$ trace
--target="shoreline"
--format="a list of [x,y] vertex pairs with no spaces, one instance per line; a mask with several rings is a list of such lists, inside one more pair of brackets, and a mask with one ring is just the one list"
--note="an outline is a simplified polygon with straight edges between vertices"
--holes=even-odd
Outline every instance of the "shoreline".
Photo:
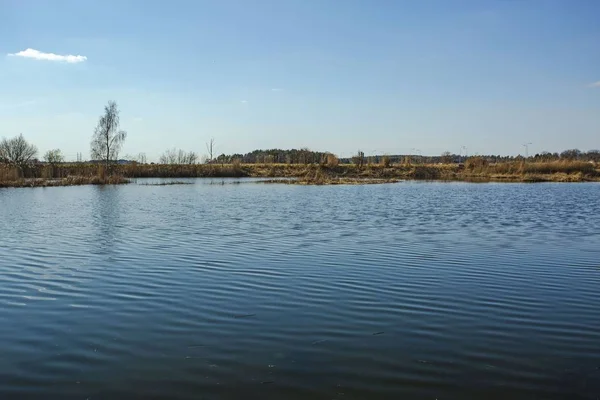
[[69,176],[64,178],[27,178],[11,181],[4,181],[0,182],[0,188],[17,188],[52,187],[64,187],[71,186],[94,185],[119,185],[132,183],[131,181],[121,176],[111,176],[106,178],[94,177],[73,176]]
[[586,162],[570,161],[534,162],[530,163],[518,162],[485,165],[439,164],[401,164],[388,166],[377,164],[359,166],[352,164],[325,165],[321,164],[204,164],[178,165],[142,164],[115,165],[111,174],[106,174],[103,165],[88,164],[36,165],[21,168],[13,166],[0,165],[0,187],[40,187],[121,184],[126,184],[137,178],[272,178],[260,183],[276,183],[304,185],[375,184],[394,183],[402,181],[440,181],[514,183],[559,182],[600,182],[600,166]]

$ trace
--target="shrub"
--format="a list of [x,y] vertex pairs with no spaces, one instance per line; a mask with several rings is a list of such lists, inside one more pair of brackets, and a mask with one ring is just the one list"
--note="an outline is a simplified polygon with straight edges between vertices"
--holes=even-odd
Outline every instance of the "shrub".
[[327,154],[326,161],[326,165],[331,168],[336,167],[339,165],[339,159],[333,154]]

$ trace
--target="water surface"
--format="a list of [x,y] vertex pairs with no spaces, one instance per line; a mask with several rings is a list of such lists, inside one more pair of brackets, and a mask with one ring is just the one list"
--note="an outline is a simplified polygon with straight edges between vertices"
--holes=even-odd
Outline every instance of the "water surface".
[[600,184],[532,184],[403,183],[387,185],[313,187],[220,180],[194,180],[194,185],[0,189],[0,398],[120,399],[131,398],[222,399],[237,398],[296,399],[596,399],[600,393]]

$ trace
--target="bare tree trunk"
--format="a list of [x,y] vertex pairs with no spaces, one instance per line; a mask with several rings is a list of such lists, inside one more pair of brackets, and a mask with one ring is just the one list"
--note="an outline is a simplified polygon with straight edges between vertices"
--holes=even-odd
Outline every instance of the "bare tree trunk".
[[213,159],[214,149],[214,145],[215,141],[212,137],[208,143],[206,143],[207,150],[209,154],[209,160],[212,161]]

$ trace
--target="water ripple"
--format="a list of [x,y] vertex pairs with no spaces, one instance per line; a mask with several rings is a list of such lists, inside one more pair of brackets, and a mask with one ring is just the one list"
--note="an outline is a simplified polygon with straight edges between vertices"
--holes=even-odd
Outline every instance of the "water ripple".
[[597,294],[600,281],[600,186],[595,184],[553,185],[430,183],[407,182],[393,185],[316,187],[254,185],[211,185],[210,181],[194,180],[195,185],[49,188],[0,190],[0,398],[225,398],[348,399],[353,398],[468,399],[493,398],[596,399],[600,394],[600,298]]

